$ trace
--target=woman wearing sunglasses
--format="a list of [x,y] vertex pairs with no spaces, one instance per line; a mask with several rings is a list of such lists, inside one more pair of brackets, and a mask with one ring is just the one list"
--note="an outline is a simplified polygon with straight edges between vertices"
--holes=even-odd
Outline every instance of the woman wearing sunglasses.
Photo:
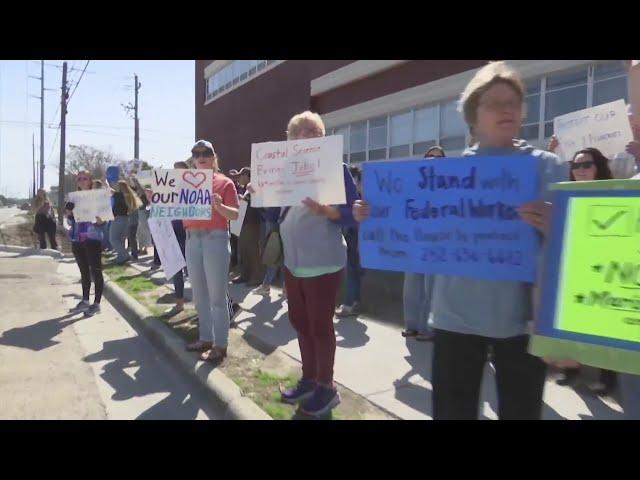
[[[609,166],[609,161],[597,148],[586,148],[575,153],[572,160],[569,162],[570,168],[570,181],[578,181],[608,180],[614,178]],[[616,381],[616,373],[608,370],[601,370],[599,381],[589,386],[593,393],[600,395],[606,395],[615,389]],[[573,385],[577,382],[580,372],[580,368],[577,363],[574,367],[563,369],[563,375],[555,382],[559,385],[564,386],[569,386]],[[555,150],[559,143],[554,135],[549,146]]]
[[[84,312],[84,317],[90,317],[100,312],[100,305],[104,283],[102,269],[102,259],[101,255],[103,234],[102,229],[103,222],[98,216],[95,223],[87,222],[76,222],[72,212],[75,206],[72,202],[68,202],[65,207],[70,226],[69,235],[72,242],[72,251],[80,271],[83,296],[81,301],[70,311],[74,313]],[[92,178],[88,171],[80,171],[77,176],[77,190],[91,190],[93,186]],[[89,303],[92,278],[95,285],[94,304]]]
[[186,233],[186,261],[193,292],[193,298],[199,318],[199,340],[187,345],[187,350],[201,352],[200,358],[204,361],[219,363],[227,356],[230,316],[227,300],[228,296],[228,278],[230,254],[230,246],[228,222],[237,218],[239,203],[236,189],[232,180],[220,173],[219,160],[212,144],[204,140],[199,140],[192,148],[195,169],[213,170],[211,219],[205,220],[182,220]]

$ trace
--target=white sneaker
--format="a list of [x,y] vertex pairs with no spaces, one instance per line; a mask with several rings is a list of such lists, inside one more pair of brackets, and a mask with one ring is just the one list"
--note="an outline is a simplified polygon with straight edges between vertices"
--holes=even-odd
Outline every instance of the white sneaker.
[[336,316],[341,317],[357,316],[358,314],[358,305],[359,304],[355,303],[351,306],[345,305],[344,304],[337,308],[335,312]]
[[254,293],[258,295],[269,295],[271,290],[270,286],[268,285],[262,285],[254,289],[252,293]]

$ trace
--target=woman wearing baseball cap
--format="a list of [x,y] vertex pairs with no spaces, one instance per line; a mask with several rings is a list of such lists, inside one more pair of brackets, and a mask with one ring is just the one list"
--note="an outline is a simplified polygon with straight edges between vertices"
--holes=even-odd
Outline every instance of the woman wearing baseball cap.
[[204,140],[200,140],[192,147],[193,165],[196,169],[214,170],[212,189],[212,214],[209,220],[182,220],[187,233],[186,246],[186,260],[193,291],[193,298],[199,318],[199,341],[187,345],[187,350],[202,352],[200,359],[214,363],[221,361],[227,356],[228,336],[230,323],[229,312],[227,307],[228,279],[230,252],[228,221],[238,218],[238,197],[233,181],[219,172],[218,159],[212,144]]

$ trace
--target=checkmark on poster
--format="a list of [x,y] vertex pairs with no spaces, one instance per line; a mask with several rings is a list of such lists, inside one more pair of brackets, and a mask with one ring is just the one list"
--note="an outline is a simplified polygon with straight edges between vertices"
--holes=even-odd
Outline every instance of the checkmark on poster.
[[628,206],[600,205],[591,205],[589,212],[588,232],[590,236],[631,236],[632,232],[632,208]]

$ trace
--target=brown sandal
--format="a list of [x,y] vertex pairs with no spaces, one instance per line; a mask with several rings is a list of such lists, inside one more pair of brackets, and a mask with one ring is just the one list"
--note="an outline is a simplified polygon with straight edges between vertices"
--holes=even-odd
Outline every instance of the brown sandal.
[[196,352],[204,352],[211,349],[212,347],[212,342],[207,342],[197,341],[186,345],[186,349],[187,351]]
[[208,362],[216,362],[224,360],[227,355],[227,349],[222,347],[214,346],[212,348],[204,352],[200,356],[200,360]]

